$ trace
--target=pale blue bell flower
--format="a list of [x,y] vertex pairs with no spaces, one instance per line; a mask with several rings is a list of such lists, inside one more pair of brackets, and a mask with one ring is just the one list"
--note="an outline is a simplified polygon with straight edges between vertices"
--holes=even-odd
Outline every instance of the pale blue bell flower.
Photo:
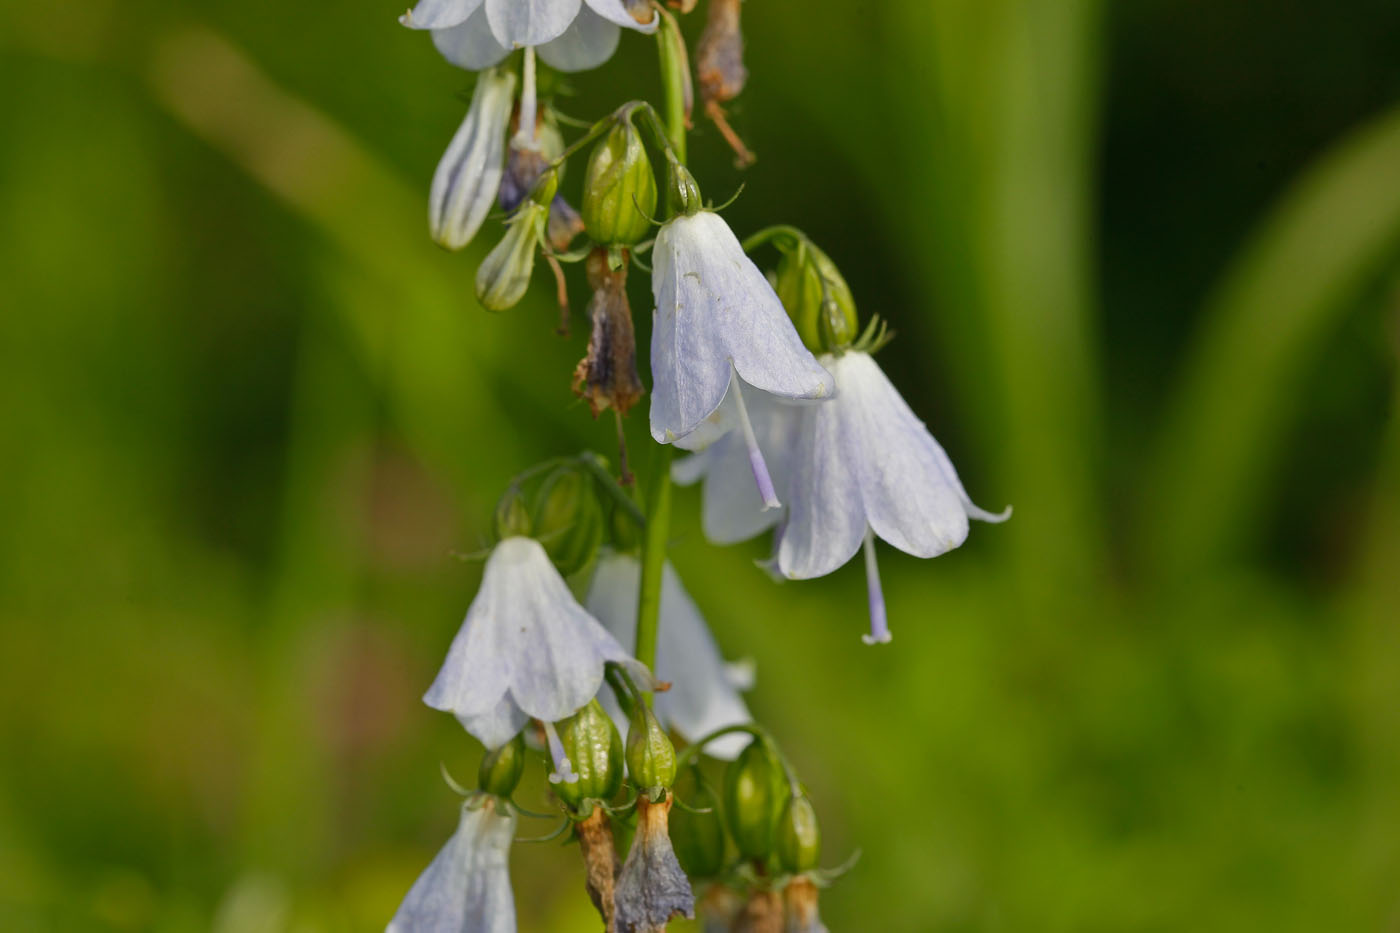
[[781,505],[757,440],[746,400],[752,389],[785,399],[828,399],[836,393],[836,382],[803,344],[771,285],[747,255],[726,222],[715,212],[702,211],[692,215],[677,215],[660,227],[653,249],[653,291],[656,304],[651,349],[653,384],[650,407],[650,431],[655,440],[693,450],[703,448],[735,428],[740,429],[764,509]]
[[[749,723],[753,720],[739,691],[752,685],[752,675],[743,666],[726,664],[702,615],[669,562],[663,566],[659,614],[655,678],[671,685],[669,690],[655,694],[655,712],[664,727],[671,728],[690,743],[723,727]],[[585,602],[586,608],[624,644],[635,643],[641,563],[632,553],[603,552],[598,560]],[[706,745],[707,754],[730,761],[752,740],[748,735],[724,736]],[[605,693],[600,700],[623,732],[628,726],[616,702]]]
[[[648,34],[656,30],[659,19],[645,5],[618,0],[422,0],[399,21],[410,28],[433,30],[434,43],[450,62],[471,71],[495,66],[516,48],[534,47],[544,61],[560,71],[579,71],[596,67],[610,58],[618,44],[621,26]],[[631,8],[648,17],[643,23],[631,14]]]
[[592,615],[579,605],[540,543],[518,535],[501,540],[488,558],[480,588],[436,678],[423,699],[428,706],[454,714],[466,730],[491,749],[511,740],[532,717],[549,724],[566,718],[594,698],[603,682],[606,662],[621,663],[640,684],[651,684],[650,675]]
[[875,536],[914,556],[930,559],[962,544],[968,533],[969,518],[998,523],[1011,515],[1010,507],[998,515],[974,506],[963,487],[949,458],[867,352],[852,351],[839,355],[821,358],[835,377],[839,393],[831,403],[803,408],[788,465],[788,515],[778,534],[775,564],[782,576],[795,580],[829,575],[865,547],[872,632],[864,638],[870,644],[890,641],[874,548]]
[[387,927],[386,933],[516,933],[516,919],[508,865],[509,853],[516,829],[516,817],[504,800],[483,794],[464,802],[457,831],[418,878]]
[[505,141],[514,102],[515,74],[492,69],[483,73],[478,80],[466,118],[454,136],[434,174],[429,195],[430,232],[434,240],[447,249],[461,249],[470,242],[493,207],[504,173]]

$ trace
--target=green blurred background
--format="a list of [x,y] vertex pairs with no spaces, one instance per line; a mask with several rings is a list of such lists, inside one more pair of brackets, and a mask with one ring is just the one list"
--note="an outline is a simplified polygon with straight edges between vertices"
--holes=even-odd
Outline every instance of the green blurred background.
[[[885,314],[900,333],[881,363],[948,448],[977,502],[1017,514],[931,563],[881,552],[895,643],[861,651],[864,581],[857,566],[817,582],[776,586],[751,564],[765,545],[714,550],[700,537],[695,493],[679,496],[673,558],[729,654],[758,662],[752,709],[781,736],[821,808],[831,865],[859,846],[863,859],[822,901],[830,928],[839,931],[1400,930],[1400,381],[1400,9],[1390,0],[888,0],[751,0],[745,7],[751,81],[734,119],[760,160],[742,176],[703,120],[692,141],[693,165],[711,198],[747,186],[726,217],[743,234],[773,221],[802,225],[839,262],[865,312]],[[0,14],[0,681],[0,928],[7,930],[370,930],[381,926],[456,821],[437,763],[469,776],[478,752],[452,720],[419,704],[481,573],[451,555],[480,547],[504,481],[534,460],[612,441],[568,390],[586,336],[555,338],[547,279],[513,312],[488,316],[470,295],[485,238],[461,257],[429,243],[423,208],[430,173],[463,113],[467,81],[383,5],[83,0],[43,5],[10,1]],[[520,846],[513,860],[522,930],[593,929],[573,848]],[[574,78],[564,111],[593,118],[628,96],[656,96],[654,47],[630,34],[611,66]],[[639,461],[644,409],[630,425]]]

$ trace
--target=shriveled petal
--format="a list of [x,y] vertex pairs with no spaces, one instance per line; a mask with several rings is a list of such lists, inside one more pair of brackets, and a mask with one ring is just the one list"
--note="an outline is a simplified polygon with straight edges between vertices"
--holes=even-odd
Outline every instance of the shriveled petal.
[[803,408],[792,454],[788,496],[788,515],[778,541],[776,559],[780,573],[787,578],[803,579],[827,575],[849,561],[861,546],[867,525],[855,460],[872,454],[849,445],[841,415],[842,395],[832,402]]
[[651,405],[651,434],[659,442],[669,442],[687,435],[716,412],[728,391],[732,368],[748,385],[787,398],[827,398],[835,393],[835,381],[803,345],[770,284],[748,257],[727,224],[717,214],[703,211],[691,217],[678,216],[660,228],[654,248],[653,292],[656,303],[651,356],[654,382]]
[[852,460],[858,474],[866,519],[877,536],[903,551],[919,557],[935,557],[962,544],[968,533],[968,518],[960,485],[950,484],[943,467],[947,457],[868,353],[850,352],[832,363],[842,392],[837,407],[848,452],[860,450],[864,454]]
[[[654,33],[659,25],[659,18],[653,11],[647,23],[639,22],[628,10],[628,5],[621,0],[585,0],[588,7],[601,16],[620,26],[648,34]],[[643,0],[633,0],[632,6],[645,11],[647,7]]]
[[527,46],[540,46],[563,34],[579,12],[582,0],[485,0],[485,7],[491,30],[499,42],[508,48],[517,48]]
[[435,29],[432,34],[433,40],[440,53],[451,63],[467,70],[478,71],[498,65],[511,51],[497,40],[491,29],[483,6],[476,9],[469,18],[451,28]]
[[587,7],[583,7],[574,21],[563,34],[538,48],[537,53],[544,62],[557,70],[565,72],[576,72],[594,68],[606,62],[616,50],[620,37],[619,27],[600,16]]
[[464,806],[457,831],[414,884],[388,926],[386,933],[516,933],[515,912],[508,868],[508,855],[515,831],[516,818],[503,806],[489,800],[477,807]]
[[400,17],[400,24],[415,29],[443,29],[455,26],[466,21],[482,4],[483,0],[420,0],[415,6]]
[[694,918],[694,897],[689,881],[680,866],[668,835],[668,815],[672,802],[669,797],[660,803],[652,804],[644,794],[638,801],[638,830],[616,883],[615,897],[617,929],[629,933],[662,933],[670,920],[680,917]]
[[[737,690],[707,624],[669,562],[663,569],[655,678],[671,684],[671,688],[655,697],[655,710],[661,722],[692,742],[721,727],[751,722],[752,718]],[[600,557],[584,604],[624,645],[635,641],[641,563],[631,554],[608,553]],[[716,758],[733,759],[749,741],[746,736],[723,737],[705,747]],[[620,715],[614,704],[608,711]]]
[[453,138],[435,172],[430,190],[429,209],[430,230],[435,241],[450,249],[461,249],[471,240],[492,208],[503,173],[505,136],[511,112],[515,76],[510,72],[483,72],[479,78],[467,116]]

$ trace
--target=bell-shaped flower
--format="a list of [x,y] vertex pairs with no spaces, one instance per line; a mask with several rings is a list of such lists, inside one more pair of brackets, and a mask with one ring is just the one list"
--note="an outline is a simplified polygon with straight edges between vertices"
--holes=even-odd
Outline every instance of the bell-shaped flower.
[[[744,433],[731,431],[707,447],[673,464],[672,478],[683,486],[703,481],[702,527],[707,539],[716,544],[731,544],[749,539],[777,525],[784,514],[779,510],[767,509],[753,481],[752,457]],[[769,472],[777,498],[787,500],[789,461],[804,408],[813,403],[793,403],[781,401],[765,393],[747,390],[743,393],[755,439]]]
[[969,517],[996,523],[1010,517],[1010,508],[1000,514],[987,513],[971,502],[946,454],[867,352],[852,351],[822,358],[836,378],[839,394],[832,402],[804,409],[790,461],[788,514],[777,541],[776,567],[785,578],[804,579],[827,575],[849,561],[864,544],[872,631],[865,639],[871,644],[890,640],[874,547],[875,536],[912,555],[929,559],[959,546],[967,537]]
[[702,211],[692,214],[679,214],[660,227],[653,250],[653,291],[656,304],[651,349],[653,384],[650,414],[651,434],[656,441],[698,450],[736,427],[740,429],[765,509],[781,505],[758,444],[742,386],[785,399],[829,399],[836,391],[835,381],[801,341],[774,290],[718,213]]
[[399,20],[411,28],[432,30],[435,44],[450,62],[468,70],[480,70],[498,64],[515,48],[534,47],[547,64],[561,71],[579,71],[596,67],[609,59],[617,47],[621,26],[648,34],[655,31],[659,20],[647,4],[631,0],[422,0]]
[[[725,663],[704,619],[669,562],[663,566],[657,639],[656,680],[671,683],[670,689],[655,695],[655,712],[661,723],[692,742],[720,728],[753,721],[739,690],[748,686],[743,669]],[[599,557],[585,602],[587,609],[623,644],[635,642],[641,564],[636,557],[628,553],[605,552]],[[707,752],[718,758],[733,759],[750,740],[745,735],[724,736],[706,745]],[[625,722],[615,702],[606,694],[602,701],[615,721]]]
[[[651,683],[648,669],[633,659],[612,634],[579,605],[538,541],[517,536],[503,539],[490,554],[479,590],[435,680],[423,699],[428,706],[454,714],[466,729],[490,749],[509,741],[532,717],[550,725],[569,716],[598,694],[609,660],[624,665],[640,683]],[[568,762],[556,763],[567,780]]]
[[508,867],[509,853],[516,827],[516,817],[504,800],[487,794],[476,795],[464,804],[456,832],[414,884],[388,926],[386,933],[513,933],[516,929],[515,911]]
[[466,118],[454,136],[434,174],[430,190],[429,209],[430,228],[433,239],[448,249],[460,249],[469,243],[492,208],[503,178],[505,139],[512,110],[516,79],[514,73],[491,70],[482,74],[478,80]]

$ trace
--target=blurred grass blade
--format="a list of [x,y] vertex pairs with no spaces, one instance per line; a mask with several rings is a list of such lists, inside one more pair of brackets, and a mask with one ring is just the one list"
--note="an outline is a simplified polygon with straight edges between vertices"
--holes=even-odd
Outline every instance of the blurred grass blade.
[[1307,173],[1255,235],[1208,304],[1202,332],[1187,363],[1158,441],[1146,494],[1148,556],[1154,571],[1167,579],[1189,575],[1229,554],[1252,523],[1281,433],[1286,426],[1298,380],[1314,349],[1348,307],[1348,301],[1395,255],[1400,244],[1400,109],[1396,109],[1346,140]]

